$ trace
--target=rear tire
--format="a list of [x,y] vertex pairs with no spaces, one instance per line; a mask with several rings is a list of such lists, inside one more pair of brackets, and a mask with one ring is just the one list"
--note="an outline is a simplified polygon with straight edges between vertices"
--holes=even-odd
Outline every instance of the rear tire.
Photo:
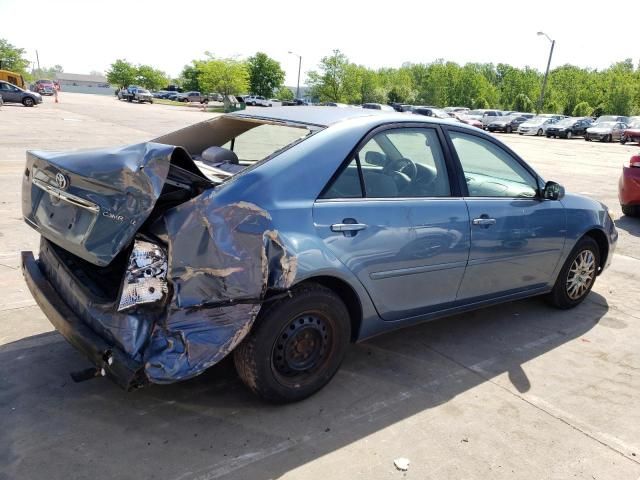
[[542,136],[543,134],[543,130],[541,129],[540,128],[537,132],[537,136]]
[[284,403],[302,400],[324,387],[336,373],[345,355],[350,339],[350,321],[348,312],[343,302],[332,290],[315,283],[308,283],[292,290],[293,296],[264,305],[251,332],[234,351],[234,361],[238,374],[247,387],[264,400],[276,403]]
[[559,274],[553,289],[548,295],[547,299],[554,306],[560,309],[569,309],[574,307],[581,303],[589,293],[594,285],[600,262],[600,252],[597,242],[589,236],[584,236],[577,243],[568,257]]
[[630,205],[621,205],[621,208],[624,215],[633,217],[640,216],[640,206]]
[[512,133],[512,127],[508,125],[506,128],[506,133],[510,133],[508,134]]
[[626,144],[627,140],[625,136],[623,136],[620,138],[620,142],[622,145]]

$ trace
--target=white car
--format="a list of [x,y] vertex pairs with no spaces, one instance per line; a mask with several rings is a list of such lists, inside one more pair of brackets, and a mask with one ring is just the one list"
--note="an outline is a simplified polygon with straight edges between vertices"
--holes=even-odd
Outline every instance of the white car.
[[257,106],[263,106],[268,107],[273,106],[272,102],[264,97],[265,96],[260,96],[250,95],[245,98],[245,101],[246,105]]
[[526,135],[541,136],[545,134],[547,128],[557,122],[559,120],[557,118],[542,116],[537,116],[521,124],[518,128],[518,133],[521,135]]

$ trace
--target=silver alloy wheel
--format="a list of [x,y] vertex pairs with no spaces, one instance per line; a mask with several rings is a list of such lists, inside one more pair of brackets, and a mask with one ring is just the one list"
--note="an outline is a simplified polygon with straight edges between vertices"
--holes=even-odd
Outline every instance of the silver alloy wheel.
[[574,260],[568,273],[566,284],[566,289],[568,297],[572,300],[578,300],[586,293],[594,282],[596,270],[595,257],[591,250],[582,250]]
[[571,139],[572,137],[572,132],[570,131],[568,131],[566,135],[567,140],[568,139]]

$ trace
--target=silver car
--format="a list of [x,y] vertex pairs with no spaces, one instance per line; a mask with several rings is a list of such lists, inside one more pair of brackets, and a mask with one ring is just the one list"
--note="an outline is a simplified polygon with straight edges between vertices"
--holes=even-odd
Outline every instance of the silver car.
[[558,120],[558,118],[549,117],[543,116],[537,116],[521,124],[518,128],[518,132],[520,135],[524,135],[541,136],[545,134],[548,126],[555,124]]
[[626,123],[610,121],[598,123],[587,129],[584,137],[585,141],[597,140],[606,142],[619,141],[622,137],[627,126]]

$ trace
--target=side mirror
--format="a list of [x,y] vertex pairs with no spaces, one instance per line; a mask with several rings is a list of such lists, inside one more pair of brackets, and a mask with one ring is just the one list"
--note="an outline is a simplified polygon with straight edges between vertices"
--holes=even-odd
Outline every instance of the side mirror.
[[558,200],[565,196],[565,191],[564,187],[557,183],[552,181],[548,181],[545,185],[543,192],[543,198],[549,200]]

